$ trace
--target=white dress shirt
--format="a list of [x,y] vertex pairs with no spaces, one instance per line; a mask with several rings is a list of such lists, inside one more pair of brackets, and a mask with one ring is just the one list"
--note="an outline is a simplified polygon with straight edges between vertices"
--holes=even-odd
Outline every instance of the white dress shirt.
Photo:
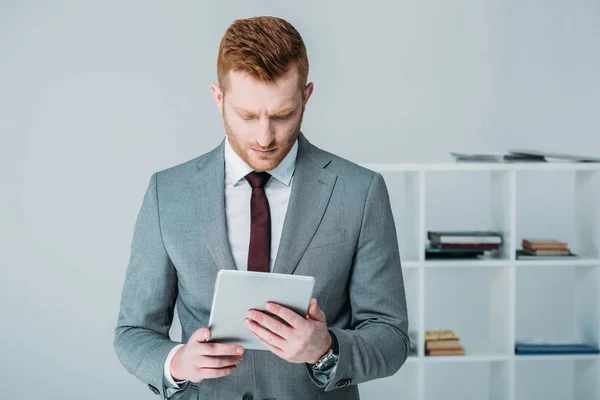
[[[255,170],[251,167],[234,152],[227,139],[225,146],[225,209],[227,225],[227,233],[236,268],[240,270],[247,270],[251,225],[251,211],[250,202],[252,189],[244,177]],[[268,171],[271,176],[265,187],[265,191],[269,204],[271,220],[271,237],[269,270],[272,271],[279,246],[285,217],[290,197],[296,158],[298,149],[297,141],[287,155],[275,169]]]
[[[244,177],[255,170],[234,152],[228,139],[226,139],[224,154],[225,164],[225,208],[228,240],[237,270],[247,270],[248,255],[250,238],[251,214],[250,202],[252,189]],[[272,271],[277,254],[290,197],[298,148],[298,140],[279,165],[274,169],[267,171],[271,176],[265,187],[265,193],[269,203],[271,219],[271,240],[269,268]],[[184,344],[180,344],[172,349],[165,362],[164,373],[166,379],[176,391],[179,387],[178,382],[173,381],[170,371],[170,365],[175,352]]]

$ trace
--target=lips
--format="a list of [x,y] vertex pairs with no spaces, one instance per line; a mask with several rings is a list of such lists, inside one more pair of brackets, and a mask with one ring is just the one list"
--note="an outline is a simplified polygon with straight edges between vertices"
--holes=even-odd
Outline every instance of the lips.
[[272,154],[276,149],[266,150],[251,149],[258,153],[264,155]]

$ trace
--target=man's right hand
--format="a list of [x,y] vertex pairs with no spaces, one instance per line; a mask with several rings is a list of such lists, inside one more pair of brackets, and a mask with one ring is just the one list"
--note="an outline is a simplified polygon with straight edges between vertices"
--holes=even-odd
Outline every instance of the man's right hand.
[[240,363],[243,359],[244,348],[240,346],[236,345],[213,343],[205,343],[211,336],[210,330],[206,328],[201,328],[194,333],[186,344],[178,349],[171,362],[170,369],[172,377],[176,381],[181,381],[188,380],[192,382],[199,382],[205,379],[211,379],[223,377],[233,373],[236,369],[236,365]]

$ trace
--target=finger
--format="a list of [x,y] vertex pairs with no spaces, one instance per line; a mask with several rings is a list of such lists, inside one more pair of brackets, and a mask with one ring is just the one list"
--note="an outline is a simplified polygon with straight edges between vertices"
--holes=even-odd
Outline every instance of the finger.
[[242,346],[232,345],[217,343],[203,343],[198,346],[201,355],[216,356],[241,355],[244,353],[244,349]]
[[325,322],[325,316],[321,309],[318,307],[318,303],[316,299],[314,297],[312,300],[311,298],[310,306],[308,312],[308,317],[311,317],[310,318],[321,322]]
[[236,371],[237,367],[235,366],[229,366],[231,367],[217,368],[200,368],[196,371],[198,372],[197,376],[199,380],[208,379],[214,379],[226,376]]
[[200,368],[220,368],[227,367],[239,364],[243,361],[243,356],[201,356],[198,362]]
[[259,337],[268,343],[279,348],[283,348],[285,344],[285,340],[271,331],[252,320],[246,319],[245,323],[253,334]]
[[199,342],[204,342],[210,338],[211,337],[211,333],[209,329],[207,328],[200,328],[193,333],[190,339]]
[[247,318],[256,322],[274,333],[279,336],[285,338],[289,338],[293,333],[293,328],[287,326],[282,322],[262,312],[255,310],[250,310],[247,315]]
[[253,336],[262,344],[269,350],[274,354],[283,359],[285,359],[285,354],[283,350],[278,347],[271,344],[267,342],[262,338],[253,332],[252,331]]
[[301,317],[295,312],[291,310],[276,303],[269,302],[265,305],[266,310],[279,317],[289,324],[292,328],[300,328],[305,321],[302,317]]

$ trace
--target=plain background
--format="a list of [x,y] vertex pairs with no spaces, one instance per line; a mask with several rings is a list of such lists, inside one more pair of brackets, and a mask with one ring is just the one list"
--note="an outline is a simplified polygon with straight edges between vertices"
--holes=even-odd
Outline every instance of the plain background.
[[[222,122],[208,86],[216,80],[216,57],[220,38],[233,19],[261,15],[275,15],[287,19],[301,32],[308,48],[311,80],[316,84],[304,118],[303,131],[314,144],[356,162],[425,162],[452,161],[448,151],[504,151],[515,146],[600,156],[600,45],[600,3],[596,0],[561,1],[473,0],[418,0],[353,2],[343,1],[137,1],[56,2],[4,0],[0,2],[0,81],[1,275],[0,384],[3,398],[130,399],[154,398],[146,386],[130,376],[115,358],[112,341],[135,218],[151,173],[193,158],[215,147],[223,138]],[[550,182],[552,202],[523,201],[523,213],[538,210],[518,228],[524,232],[571,235],[570,215],[559,212],[573,200]],[[478,227],[479,217],[460,205],[462,193],[450,195],[469,226]],[[449,227],[443,203],[431,204],[437,228]],[[441,181],[435,193],[450,194],[454,185]]]

